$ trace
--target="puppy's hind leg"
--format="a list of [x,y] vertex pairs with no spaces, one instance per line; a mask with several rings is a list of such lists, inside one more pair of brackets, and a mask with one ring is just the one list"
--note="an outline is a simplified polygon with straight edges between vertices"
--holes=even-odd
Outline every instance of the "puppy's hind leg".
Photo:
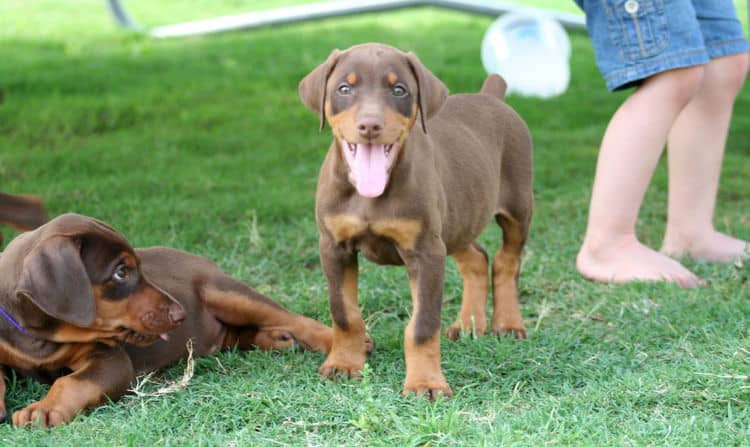
[[491,323],[492,334],[511,335],[518,339],[523,339],[527,337],[526,330],[521,316],[518,298],[518,281],[520,270],[521,256],[528,232],[528,219],[518,220],[505,211],[501,211],[496,218],[503,230],[503,244],[494,256],[492,268],[493,294],[493,313]]
[[532,163],[532,141],[526,125],[519,119],[509,120],[512,130],[507,136],[503,153],[500,194],[495,217],[503,232],[503,244],[494,256],[492,268],[493,298],[493,313],[491,321],[492,334],[513,335],[517,340],[527,337],[520,311],[518,297],[520,265],[522,252],[528,237],[533,210]]
[[332,333],[329,327],[313,319],[290,312],[274,301],[243,283],[224,274],[210,279],[201,289],[201,298],[206,309],[220,321],[230,328],[223,346],[237,345],[240,349],[254,347],[265,350],[272,349],[284,349],[292,347],[295,342],[305,349],[321,352],[330,351]]
[[463,331],[478,337],[484,335],[486,331],[486,306],[489,288],[488,255],[484,248],[475,241],[467,247],[452,254],[463,280],[463,289],[461,307],[458,318],[447,330],[447,337],[452,340],[458,339]]

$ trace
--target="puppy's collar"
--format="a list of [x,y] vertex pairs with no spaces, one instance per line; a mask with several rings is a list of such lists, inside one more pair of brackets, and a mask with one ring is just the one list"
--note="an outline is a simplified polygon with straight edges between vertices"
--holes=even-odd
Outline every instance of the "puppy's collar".
[[17,329],[21,332],[26,335],[29,335],[28,331],[15,320],[4,308],[0,307],[0,315],[1,315],[8,321]]

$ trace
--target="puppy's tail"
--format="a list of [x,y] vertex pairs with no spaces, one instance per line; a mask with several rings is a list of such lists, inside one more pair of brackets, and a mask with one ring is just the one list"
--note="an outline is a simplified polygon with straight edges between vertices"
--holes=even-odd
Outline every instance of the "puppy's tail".
[[507,88],[507,84],[501,76],[497,74],[490,74],[485,81],[480,91],[480,93],[489,95],[494,96],[502,100],[504,98]]

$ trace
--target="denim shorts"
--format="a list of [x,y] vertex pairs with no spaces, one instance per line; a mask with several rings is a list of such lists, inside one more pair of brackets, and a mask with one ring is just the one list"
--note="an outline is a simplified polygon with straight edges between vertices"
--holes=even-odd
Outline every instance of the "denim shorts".
[[750,48],[745,37],[732,0],[574,0],[586,13],[587,28],[593,44],[597,65],[605,80],[608,89],[614,91],[638,85],[649,76],[671,69],[705,64],[712,58],[745,52]]

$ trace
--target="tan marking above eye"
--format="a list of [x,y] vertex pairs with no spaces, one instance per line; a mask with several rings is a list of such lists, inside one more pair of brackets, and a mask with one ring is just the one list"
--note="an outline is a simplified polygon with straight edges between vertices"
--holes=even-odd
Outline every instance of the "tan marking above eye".
[[125,264],[129,268],[133,269],[137,267],[137,262],[134,256],[130,253],[126,251],[124,251],[120,253],[121,263]]
[[358,81],[358,77],[356,73],[354,72],[352,72],[347,75],[346,80],[350,85],[355,85]]
[[387,81],[390,86],[394,86],[398,81],[398,77],[395,73],[391,72],[390,71],[387,75]]

